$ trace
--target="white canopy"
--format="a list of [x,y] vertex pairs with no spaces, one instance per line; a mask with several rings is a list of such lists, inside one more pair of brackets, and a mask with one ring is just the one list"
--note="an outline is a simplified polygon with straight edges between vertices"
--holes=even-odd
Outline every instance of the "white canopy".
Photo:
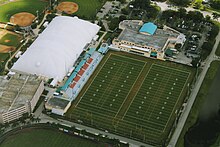
[[100,28],[98,25],[89,22],[75,17],[59,16],[54,18],[45,30],[39,36],[27,50],[19,59],[11,69],[15,71],[20,71],[26,73],[34,74],[51,78],[57,78],[60,82],[68,72],[83,50],[87,43],[90,43],[93,37],[96,35]]

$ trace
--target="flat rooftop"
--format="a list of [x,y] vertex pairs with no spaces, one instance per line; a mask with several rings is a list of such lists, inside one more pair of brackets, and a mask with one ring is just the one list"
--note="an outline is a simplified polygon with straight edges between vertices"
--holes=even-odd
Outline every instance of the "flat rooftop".
[[138,30],[142,27],[143,23],[142,21],[138,20],[125,20],[121,22],[120,23],[119,25],[121,29],[126,29],[126,28],[131,30],[138,31],[140,31]]
[[118,40],[122,40],[136,43],[137,44],[150,46],[155,48],[159,50],[161,50],[164,46],[167,40],[168,40],[168,36],[160,36],[152,35],[148,36],[150,35],[145,35],[132,30],[125,29],[125,31],[124,29],[120,35],[119,34]]
[[54,108],[65,109],[68,104],[70,101],[69,100],[57,97],[54,97],[50,99],[49,100],[47,103],[49,105],[53,107]]
[[25,105],[26,102],[30,101],[33,97],[39,86],[42,80],[40,80],[37,76],[31,75],[26,75],[14,74],[9,80],[3,77],[0,77],[0,113],[3,113],[20,107],[24,105]]

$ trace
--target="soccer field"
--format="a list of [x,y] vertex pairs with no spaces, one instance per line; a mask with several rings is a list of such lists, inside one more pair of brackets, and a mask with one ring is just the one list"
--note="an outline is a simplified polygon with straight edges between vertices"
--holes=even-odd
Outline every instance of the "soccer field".
[[152,144],[163,144],[167,138],[169,132],[175,118],[175,112],[178,108],[183,100],[184,92],[183,92],[189,80],[192,71],[179,68],[175,65],[169,66],[165,64],[161,64],[157,61],[153,63],[151,59],[138,59],[135,55],[128,56],[112,52],[107,54],[102,64],[100,65],[92,79],[81,93],[76,101],[68,112],[66,116],[79,122],[79,120],[86,124],[90,125],[124,136]]
[[97,142],[86,139],[80,138],[82,137],[78,137],[71,135],[72,136],[63,133],[59,131],[57,131],[46,129],[26,129],[22,130],[9,137],[0,144],[1,147],[104,147],[105,145],[101,143],[97,143]]

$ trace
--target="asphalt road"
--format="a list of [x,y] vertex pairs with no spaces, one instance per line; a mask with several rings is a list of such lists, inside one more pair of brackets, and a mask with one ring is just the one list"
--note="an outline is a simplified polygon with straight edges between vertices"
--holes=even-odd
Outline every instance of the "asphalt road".
[[182,114],[180,118],[174,133],[172,136],[171,140],[168,146],[169,147],[175,147],[182,130],[189,114],[193,104],[196,98],[197,94],[198,93],[203,81],[208,70],[210,66],[211,62],[217,59],[215,53],[218,46],[218,44],[220,41],[220,30],[216,38],[216,42],[214,46],[213,47],[212,51],[205,61],[205,65],[195,84],[194,89],[192,89],[189,99],[184,112]]
[[134,140],[130,139],[120,136],[107,132],[96,129],[89,127],[79,124],[71,122],[64,120],[57,119],[59,120],[57,120],[47,116],[48,115],[41,114],[39,118],[41,119],[40,123],[54,122],[55,123],[63,124],[76,127],[77,128],[81,128],[79,129],[85,130],[91,133],[96,134],[100,134],[110,137],[108,138],[113,138],[118,139],[122,141],[127,142],[129,143],[130,147],[137,147],[141,146],[148,147],[153,147],[153,146]]

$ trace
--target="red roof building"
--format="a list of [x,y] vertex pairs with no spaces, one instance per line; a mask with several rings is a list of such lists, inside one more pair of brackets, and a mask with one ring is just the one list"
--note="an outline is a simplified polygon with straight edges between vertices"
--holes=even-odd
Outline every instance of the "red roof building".
[[84,64],[83,69],[86,70],[87,69],[89,65],[88,64]]
[[78,82],[80,78],[80,76],[76,76],[74,79],[75,82]]
[[90,59],[86,62],[90,64],[93,60],[92,58],[88,58]]
[[75,88],[73,87],[77,84],[75,82],[70,84],[70,88]]
[[85,71],[82,69],[77,73],[81,76],[83,75]]

